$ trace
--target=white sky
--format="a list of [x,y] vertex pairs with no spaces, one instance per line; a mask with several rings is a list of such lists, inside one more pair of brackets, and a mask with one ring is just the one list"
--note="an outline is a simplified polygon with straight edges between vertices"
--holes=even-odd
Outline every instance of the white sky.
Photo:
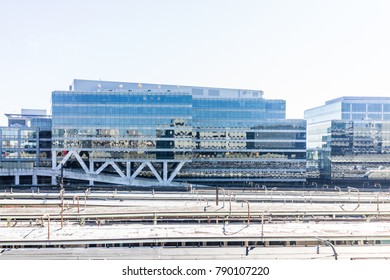
[[257,89],[265,90],[265,98],[287,100],[287,118],[302,118],[305,109],[321,105],[327,100],[346,95],[390,96],[390,1],[384,0],[220,0],[101,0],[33,0],[0,0],[0,125],[6,125],[5,113],[19,113],[21,108],[50,108],[51,91],[59,89],[67,90],[74,78],[152,83]]

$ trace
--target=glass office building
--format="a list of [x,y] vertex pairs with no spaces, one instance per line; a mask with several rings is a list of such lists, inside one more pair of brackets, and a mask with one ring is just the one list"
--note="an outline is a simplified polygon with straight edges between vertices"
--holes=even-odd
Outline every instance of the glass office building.
[[[52,92],[53,138],[53,167],[62,164],[75,167],[83,161],[86,173],[115,172],[122,176],[127,176],[130,181],[135,178],[154,179],[159,185],[168,185],[172,182],[185,182],[206,185],[222,185],[233,184],[253,186],[262,182],[297,183],[305,181],[306,175],[306,122],[302,120],[285,120],[286,105],[284,100],[272,100],[264,99],[262,90],[250,90],[213,88],[83,80],[75,80],[69,91],[56,91]],[[69,156],[70,151],[75,158]]]
[[[31,169],[35,167],[51,167],[52,156],[51,153],[51,117],[47,115],[45,110],[30,110],[22,109],[22,114],[6,114],[8,121],[8,127],[0,127],[0,169]],[[4,183],[11,184],[15,183],[13,178],[0,177],[0,184]],[[31,178],[25,179],[23,176],[20,183],[31,183]]]
[[390,98],[386,97],[343,97],[328,101],[322,106],[311,109],[305,111],[305,118],[307,122],[308,173],[308,177],[314,179],[320,178],[325,181],[350,180],[377,180],[380,176],[384,176],[388,160],[388,138],[390,118]]

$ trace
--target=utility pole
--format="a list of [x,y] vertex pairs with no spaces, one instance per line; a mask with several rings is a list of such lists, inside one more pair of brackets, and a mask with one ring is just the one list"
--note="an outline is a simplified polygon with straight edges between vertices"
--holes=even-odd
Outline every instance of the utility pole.
[[61,164],[61,169],[60,184],[60,188],[61,204],[61,228],[63,228],[64,220],[63,216],[64,208],[64,195],[65,189],[64,191],[63,174],[63,164]]
[[219,190],[217,186],[216,188],[216,206],[218,206],[219,200]]

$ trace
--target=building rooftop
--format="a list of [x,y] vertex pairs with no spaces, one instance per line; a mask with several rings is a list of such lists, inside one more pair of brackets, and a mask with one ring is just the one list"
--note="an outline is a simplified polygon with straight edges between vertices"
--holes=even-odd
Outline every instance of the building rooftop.
[[179,91],[183,92],[187,92],[191,94],[196,98],[216,98],[220,97],[227,98],[263,98],[263,90],[237,89],[218,88],[210,87],[188,86],[177,85],[155,84],[145,83],[123,82],[92,80],[86,80],[74,79],[72,86],[69,87],[70,91],[93,92],[104,92],[108,91],[117,92],[129,92],[137,90],[152,91],[171,92],[169,91],[175,92]]
[[325,104],[326,105],[338,102],[351,102],[355,101],[374,102],[390,102],[390,97],[381,97],[363,96],[345,96],[326,101]]

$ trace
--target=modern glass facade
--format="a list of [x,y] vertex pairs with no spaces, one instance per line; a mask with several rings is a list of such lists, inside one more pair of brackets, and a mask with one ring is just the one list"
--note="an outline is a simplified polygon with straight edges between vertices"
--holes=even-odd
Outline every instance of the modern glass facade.
[[388,123],[390,119],[390,98],[384,97],[342,97],[340,98],[328,101],[322,106],[311,109],[305,111],[305,118],[307,122],[308,174],[308,178],[320,178],[326,180],[360,180],[368,178],[366,173],[373,174],[373,170],[380,167],[387,157],[388,149],[387,137],[388,129]]
[[191,110],[192,104],[192,98],[188,93],[180,92],[173,93],[145,92],[67,92],[55,91],[52,97],[53,129],[53,148],[59,150],[81,149],[93,158],[154,159],[164,159],[168,160],[181,159],[190,159],[192,150],[191,134],[192,122]]
[[341,121],[333,121],[330,129],[331,135],[330,140],[327,144],[330,149],[330,155],[329,159],[331,171],[331,180],[366,180],[371,179],[376,180],[380,179],[390,171],[390,121]]
[[[304,182],[306,177],[306,122],[302,120],[285,120],[285,100],[264,100],[262,91],[253,90],[228,89],[97,81],[75,80],[70,91],[56,91],[52,92],[53,138],[53,148],[58,164],[70,150],[77,150],[92,171],[98,169],[105,163],[111,161],[122,163],[117,165],[121,172],[138,173],[143,178],[162,177],[175,177],[174,181],[185,182],[193,182],[208,185],[235,183],[240,184],[259,182]],[[144,162],[150,167],[142,169]]]
[[29,168],[42,166],[47,167],[51,167],[51,120],[50,116],[40,115],[6,114],[9,123],[9,127],[0,127],[0,168]]

